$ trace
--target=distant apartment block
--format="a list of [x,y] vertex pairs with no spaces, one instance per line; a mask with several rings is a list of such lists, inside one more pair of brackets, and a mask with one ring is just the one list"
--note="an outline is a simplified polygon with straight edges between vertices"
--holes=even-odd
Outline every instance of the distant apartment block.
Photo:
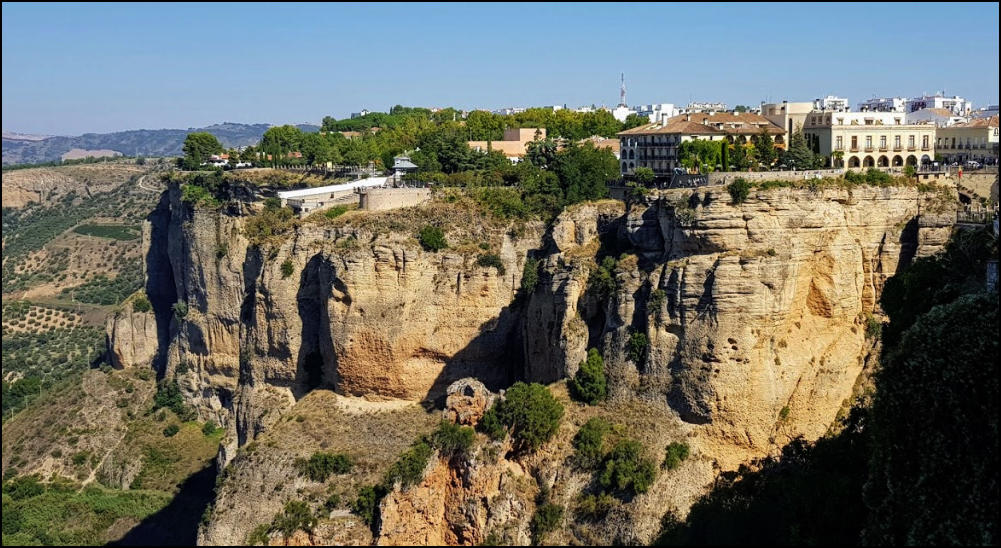
[[633,107],[637,115],[647,117],[650,123],[658,122],[676,116],[682,112],[674,104],[666,103],[661,104],[657,104],[641,105]]
[[829,95],[822,99],[814,99],[813,108],[817,110],[840,111],[849,111],[851,107],[848,99],[846,98]]
[[704,112],[718,112],[727,110],[727,104],[720,102],[690,102],[684,110],[689,113]]
[[982,107],[976,110],[971,113],[971,118],[988,118],[999,115],[999,105],[991,105],[986,107]]
[[934,95],[926,95],[908,100],[906,104],[906,112],[910,113],[925,109],[935,108],[948,110],[957,116],[965,117],[969,116],[973,109],[971,102],[958,96],[947,97],[942,94],[936,94]]
[[502,115],[507,116],[522,113],[526,110],[524,107],[508,107],[504,108],[498,109],[492,111],[493,114],[498,115]]
[[908,124],[904,112],[817,112],[809,113],[804,124],[804,135],[814,151],[830,158],[831,167],[883,167],[926,164],[934,161],[936,128],[933,124]]
[[858,104],[858,112],[905,112],[907,102],[907,98],[903,97],[888,97],[884,98],[875,98],[869,99]]
[[527,143],[536,140],[546,139],[546,128],[510,128],[504,130],[503,140],[495,141],[467,141],[468,146],[474,150],[481,152],[494,151],[500,151],[515,164],[525,156]]

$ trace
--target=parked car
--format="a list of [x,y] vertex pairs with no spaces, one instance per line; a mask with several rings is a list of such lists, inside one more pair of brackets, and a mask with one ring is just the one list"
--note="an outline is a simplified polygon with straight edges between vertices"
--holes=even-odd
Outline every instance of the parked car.
[[252,167],[252,163],[250,162],[239,162],[235,164],[234,168],[248,168]]
[[981,166],[979,162],[973,160],[969,160],[965,164],[967,168],[976,169],[980,168]]

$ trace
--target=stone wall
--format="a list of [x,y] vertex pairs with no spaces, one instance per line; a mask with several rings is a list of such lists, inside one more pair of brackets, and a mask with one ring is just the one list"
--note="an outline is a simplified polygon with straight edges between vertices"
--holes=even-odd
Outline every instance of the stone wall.
[[360,192],[359,209],[373,211],[384,210],[419,205],[431,199],[431,192],[429,188],[390,188],[388,189],[368,189]]

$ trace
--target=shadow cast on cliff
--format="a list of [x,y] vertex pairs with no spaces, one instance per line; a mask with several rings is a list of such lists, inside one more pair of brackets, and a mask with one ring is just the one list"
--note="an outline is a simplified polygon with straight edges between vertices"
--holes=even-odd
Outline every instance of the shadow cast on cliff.
[[298,312],[301,322],[301,343],[296,362],[296,375],[293,387],[293,394],[296,400],[300,399],[315,388],[334,388],[338,384],[337,359],[329,329],[330,320],[328,306],[331,295],[331,288],[336,288],[342,291],[346,289],[341,281],[337,278],[332,265],[324,256],[317,254],[311,258],[301,273],[297,301]]
[[175,496],[166,507],[144,519],[124,535],[120,540],[108,544],[111,546],[192,546],[196,544],[198,528],[204,511],[213,500],[215,483],[217,472],[213,461],[186,479]]
[[157,337],[157,351],[153,360],[153,366],[159,379],[166,374],[167,353],[170,345],[172,324],[174,313],[172,307],[177,300],[176,285],[168,249],[169,231],[172,215],[170,205],[170,190],[163,192],[156,207],[146,218],[151,227],[149,247],[145,256],[147,278],[145,288],[146,294],[152,306],[156,325]]

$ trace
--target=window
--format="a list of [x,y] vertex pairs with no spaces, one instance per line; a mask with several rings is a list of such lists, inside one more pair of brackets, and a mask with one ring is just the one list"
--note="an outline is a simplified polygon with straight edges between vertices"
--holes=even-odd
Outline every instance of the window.
[[857,150],[858,148],[857,136],[852,136],[851,139],[851,146],[852,150]]
[[880,149],[885,149],[887,145],[887,143],[886,136],[880,136]]
[[915,136],[913,135],[909,135],[908,138],[908,146],[910,147],[914,147],[915,145]]
[[929,147],[929,137],[928,135],[924,135],[922,139],[922,147],[926,149]]
[[842,150],[843,148],[843,137],[841,136],[837,136],[836,139],[836,150]]
[[896,148],[900,148],[901,146],[901,136],[897,134],[894,138],[894,147]]
[[870,136],[866,136],[865,141],[865,146],[868,150],[872,148],[872,137]]

